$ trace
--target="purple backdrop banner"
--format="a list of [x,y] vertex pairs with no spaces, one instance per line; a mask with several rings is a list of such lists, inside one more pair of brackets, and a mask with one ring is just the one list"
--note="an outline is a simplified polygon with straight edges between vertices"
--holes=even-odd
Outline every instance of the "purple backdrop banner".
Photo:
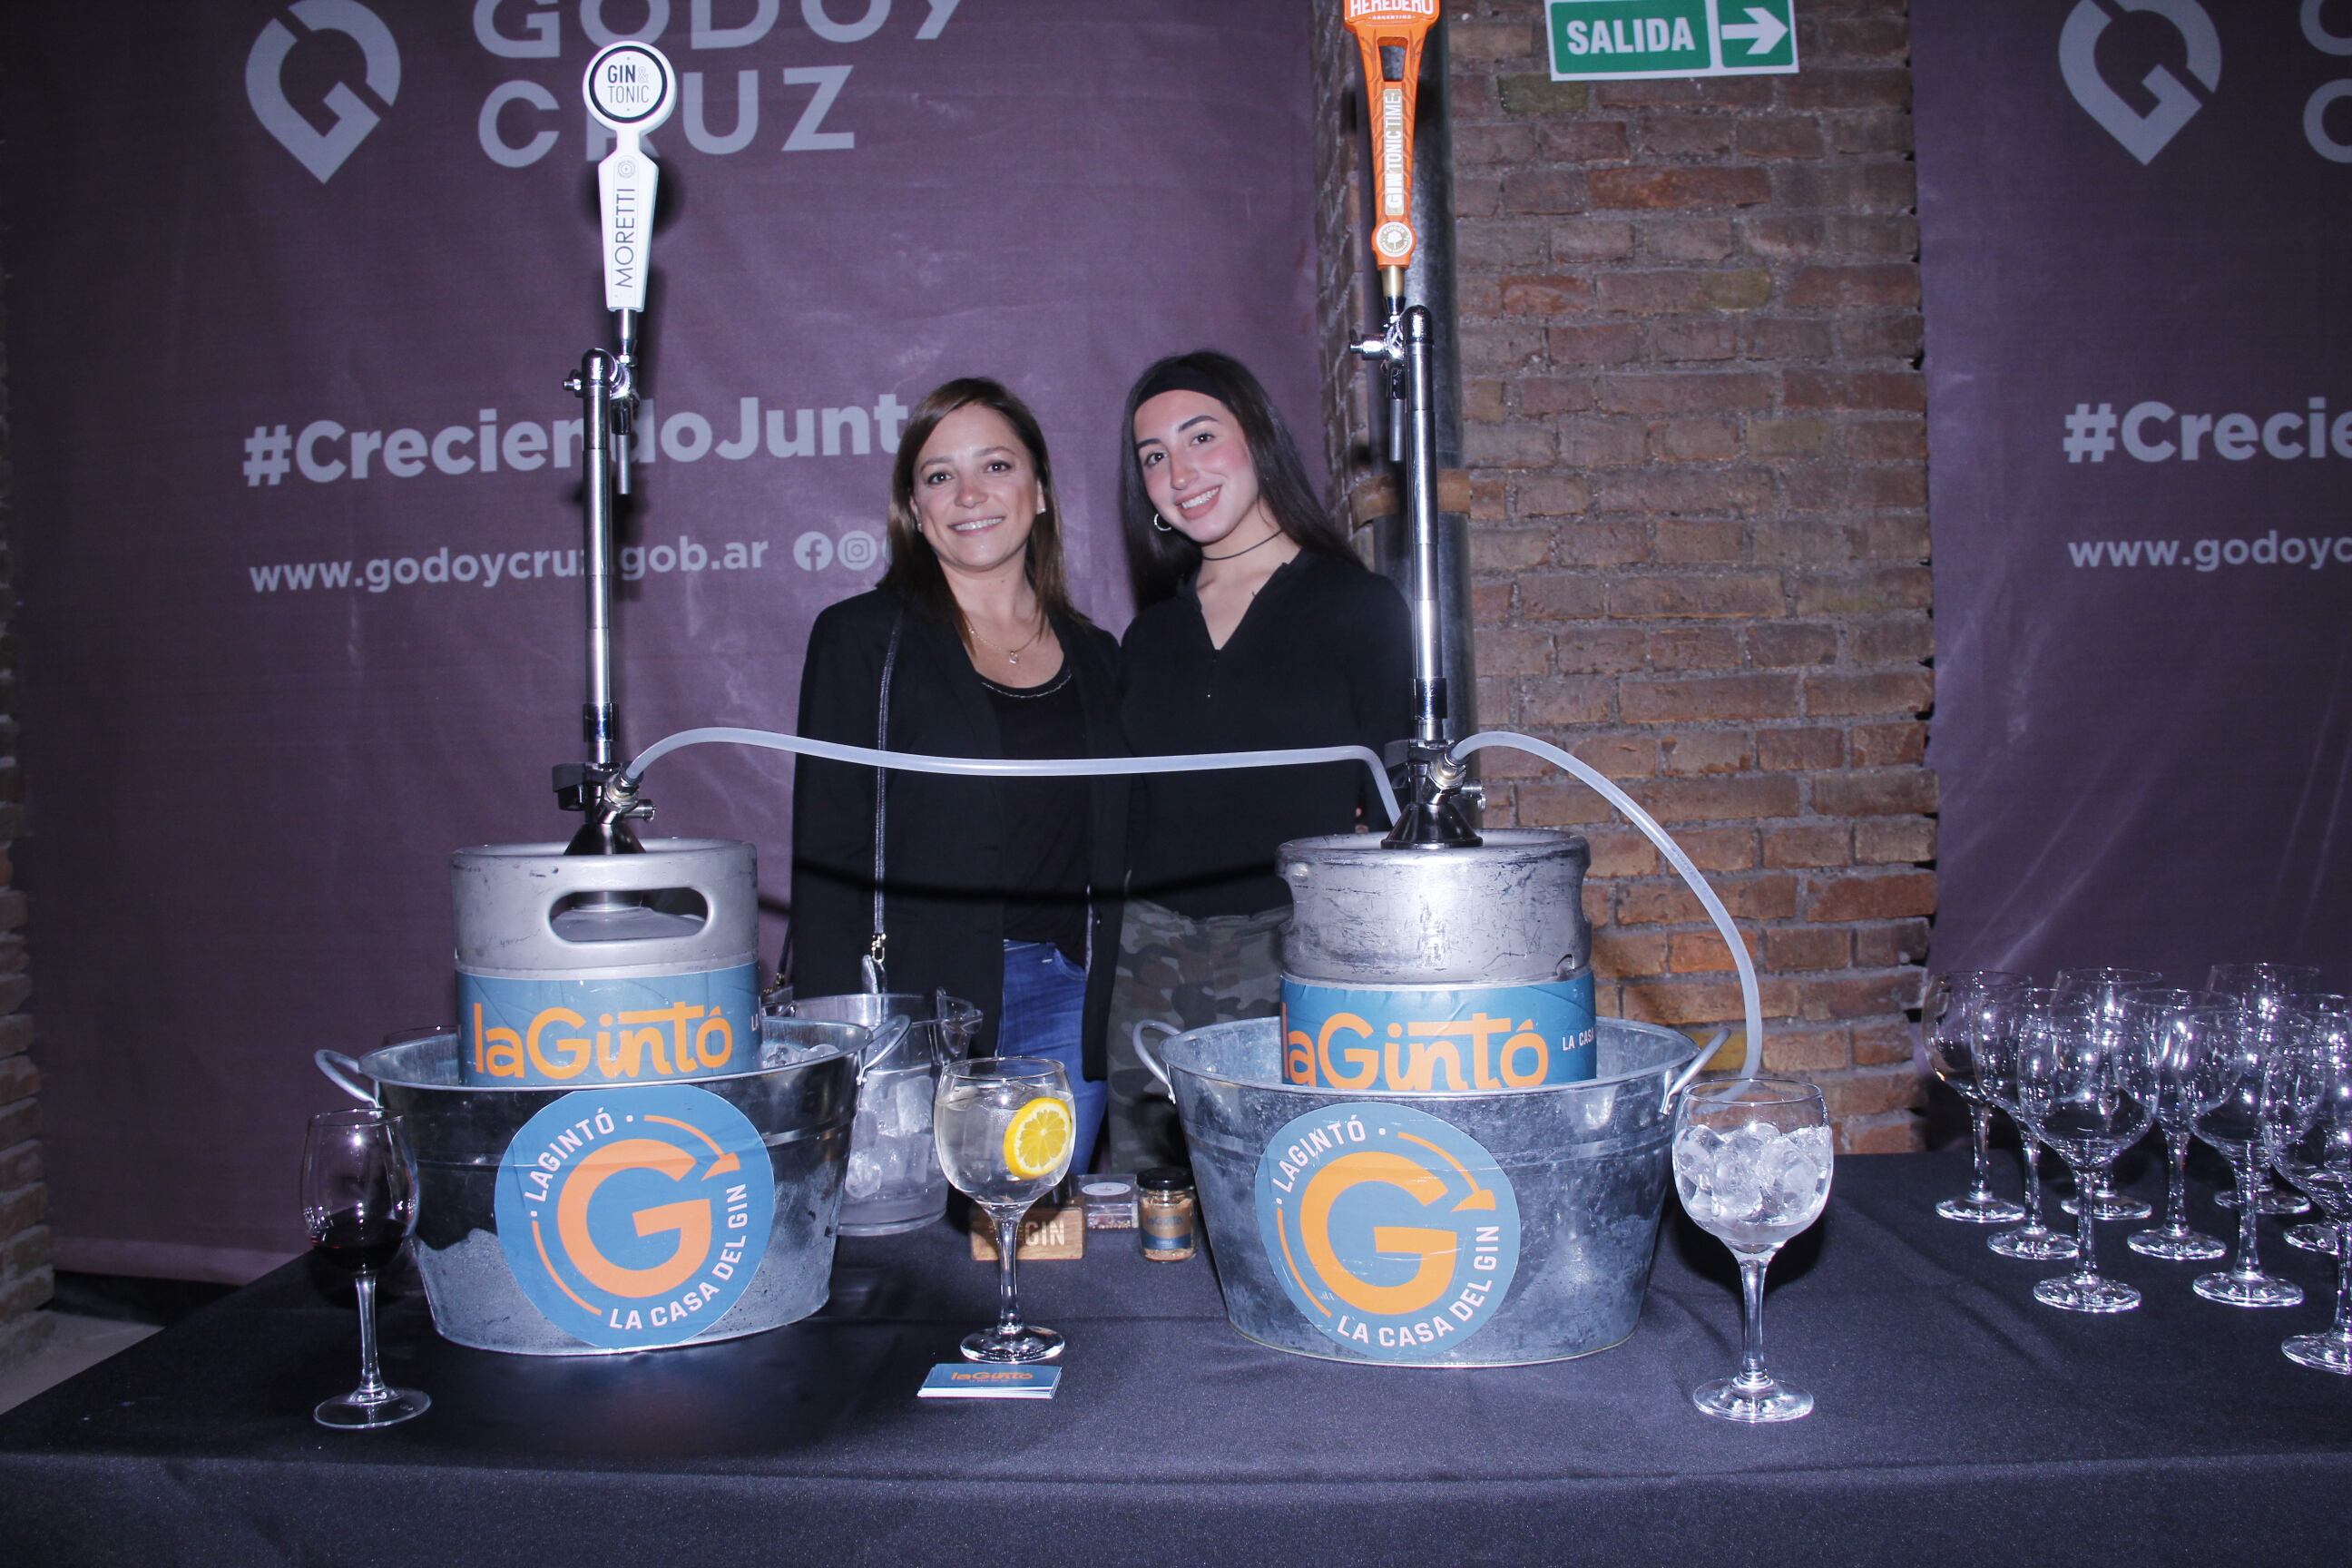
[[2345,264],[2352,186],[2352,7],[2193,0],[2085,0],[2022,5],[1916,0],[1911,6],[1927,331],[1937,689],[1929,757],[1944,789],[1935,963],[2046,971],[2069,963],[2142,965],[2197,985],[2211,962],[2263,958],[2322,964],[2336,989],[2351,988],[2352,517],[2352,271]]
[[[579,97],[588,57],[617,36],[654,37],[682,77],[682,103],[651,142],[663,168],[642,424],[656,432],[623,515],[617,675],[625,753],[694,724],[791,725],[808,619],[878,576],[887,468],[908,406],[950,374],[996,374],[1032,401],[1049,433],[1081,605],[1114,630],[1129,615],[1113,511],[1118,407],[1129,378],[1157,353],[1214,343],[1253,361],[1295,420],[1316,409],[1308,8],[1260,0],[478,0],[425,6],[363,0],[24,9],[14,15],[5,139],[25,768],[45,1156],[65,1267],[238,1276],[299,1245],[293,1186],[304,1115],[338,1100],[308,1061],[451,1013],[448,851],[476,843],[562,838],[547,769],[579,756],[584,672],[575,402],[559,385],[587,347],[606,345],[593,164],[609,147]],[[788,889],[788,761],[706,749],[656,770],[656,833],[750,839],[772,915]]]

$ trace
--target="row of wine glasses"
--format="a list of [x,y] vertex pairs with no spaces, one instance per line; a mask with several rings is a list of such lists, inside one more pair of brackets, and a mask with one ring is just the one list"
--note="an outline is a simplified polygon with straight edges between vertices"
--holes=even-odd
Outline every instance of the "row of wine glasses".
[[[2184,1166],[2191,1133],[2222,1153],[2234,1173],[2241,1234],[2232,1266],[2197,1277],[2192,1287],[2203,1298],[2240,1307],[2293,1306],[2304,1300],[2300,1288],[2261,1268],[2258,1216],[2286,1206],[2265,1196],[2271,1171],[2287,1178],[2296,1205],[2317,1205],[2329,1223],[2290,1239],[2336,1255],[2352,1286],[2352,1240],[2341,1214],[2352,1158],[2352,1003],[2308,990],[2316,976],[2269,966],[2220,967],[2204,992],[2165,988],[2128,971],[2063,972],[2061,985],[2038,989],[2017,974],[1979,971],[1937,976],[1927,1002],[1927,1046],[1932,1069],[1969,1105],[1979,1152],[1969,1194],[1937,1205],[1944,1217],[1987,1224],[2005,1217],[1986,1180],[1982,1131],[1990,1108],[2007,1111],[2020,1127],[2028,1183],[2021,1223],[1991,1237],[1992,1249],[2011,1257],[2076,1259],[2073,1273],[2037,1285],[2036,1299],[2067,1310],[2107,1313],[2137,1306],[2139,1292],[2096,1271],[2095,1220],[2133,1213],[2102,1195],[2113,1161],[2154,1126],[2162,1132],[2168,1159],[2166,1219],[2129,1238],[2135,1252],[2168,1260],[2215,1260],[2230,1250],[2187,1223]],[[2077,1235],[2067,1239],[2042,1226],[2037,1152],[2044,1145],[2059,1154],[2075,1174]],[[2352,1371],[2352,1308],[2340,1289],[2336,1324],[2328,1333],[2290,1341],[2288,1353],[2303,1363]]]

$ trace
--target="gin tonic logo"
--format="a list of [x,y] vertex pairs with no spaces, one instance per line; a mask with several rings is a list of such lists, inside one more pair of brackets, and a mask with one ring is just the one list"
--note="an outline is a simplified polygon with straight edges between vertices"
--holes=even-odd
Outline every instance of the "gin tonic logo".
[[1296,1308],[1350,1356],[1381,1361],[1428,1360],[1485,1328],[1507,1294],[1519,1257],[1520,1220],[1512,1186],[1484,1146],[1448,1122],[1409,1107],[1358,1101],[1296,1117],[1274,1135],[1257,1167],[1255,1187],[1260,1237],[1271,1266]]
[[2144,110],[2131,106],[2102,75],[2096,59],[2097,41],[2115,19],[2112,11],[2147,13],[2162,17],[2178,33],[2186,52],[2186,68],[2210,95],[2218,89],[2223,53],[2213,23],[2198,0],[2079,0],[2063,27],[2059,55],[2063,81],[2079,104],[2143,165],[2149,164],[2202,107],[2200,100],[2171,69],[2161,64],[2150,68],[2139,84],[2152,103]]
[[[248,54],[245,80],[248,101],[263,127],[322,184],[327,182],[381,121],[380,110],[360,98],[347,83],[338,82],[326,92],[323,106],[333,119],[322,131],[289,101],[285,86],[286,65],[300,39],[283,19],[274,18],[265,25]],[[324,33],[341,34],[358,45],[362,59],[362,86],[386,110],[396,98],[401,78],[401,58],[394,37],[380,18],[356,0],[296,0],[288,12],[308,37]]]
[[501,1159],[495,1194],[498,1232],[510,1271],[526,1297],[557,1327],[600,1349],[646,1349],[682,1342],[705,1332],[741,1298],[758,1268],[772,1233],[775,1200],[763,1142],[743,1113],[708,1090],[670,1084],[616,1093],[585,1090],[565,1095],[534,1115],[515,1136]]

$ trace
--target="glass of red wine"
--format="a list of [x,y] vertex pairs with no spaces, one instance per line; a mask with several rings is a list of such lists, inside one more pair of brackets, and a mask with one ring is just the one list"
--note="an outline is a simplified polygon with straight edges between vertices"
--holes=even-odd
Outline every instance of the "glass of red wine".
[[389,1387],[382,1379],[378,1363],[375,1303],[376,1272],[394,1258],[415,1226],[417,1177],[413,1159],[396,1131],[394,1121],[374,1107],[320,1114],[310,1119],[300,1184],[305,1228],[317,1257],[353,1277],[360,1311],[362,1378],[354,1391],[320,1403],[313,1414],[319,1424],[334,1428],[372,1428],[403,1422],[427,1410],[431,1401],[423,1392]]

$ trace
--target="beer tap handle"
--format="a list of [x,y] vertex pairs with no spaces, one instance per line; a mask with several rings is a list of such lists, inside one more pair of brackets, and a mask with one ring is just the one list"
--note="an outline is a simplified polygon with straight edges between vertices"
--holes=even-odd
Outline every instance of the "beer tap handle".
[[616,443],[613,467],[615,493],[629,494],[629,453],[636,399],[639,319],[646,306],[660,168],[641,141],[668,118],[677,97],[675,73],[666,57],[650,44],[623,39],[599,51],[588,68],[583,84],[590,114],[614,135],[614,148],[598,165],[599,207],[606,306],[616,317],[615,372],[609,394]]

